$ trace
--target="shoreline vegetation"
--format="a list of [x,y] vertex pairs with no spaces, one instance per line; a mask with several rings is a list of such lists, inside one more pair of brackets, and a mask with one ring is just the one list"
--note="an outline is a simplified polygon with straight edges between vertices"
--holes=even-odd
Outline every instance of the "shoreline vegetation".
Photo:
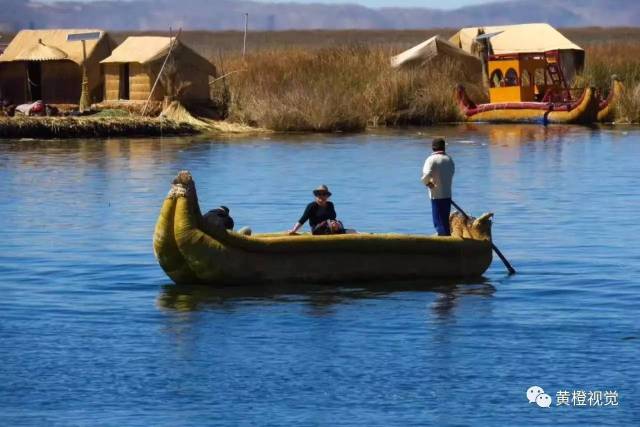
[[[61,118],[33,117],[0,119],[0,138],[48,138],[183,135],[202,133],[238,133],[271,131],[320,132],[360,132],[372,127],[387,126],[428,125],[463,121],[453,95],[455,85],[464,81],[463,72],[453,63],[441,63],[436,66],[404,70],[390,69],[390,57],[436,34],[448,37],[455,31],[450,29],[395,31],[290,31],[249,33],[247,57],[241,57],[242,32],[183,32],[182,41],[214,63],[220,76],[227,75],[210,85],[212,102],[208,109],[213,115],[191,110],[192,115],[180,113],[167,118],[143,117],[127,106],[107,105],[113,115]],[[608,93],[611,75],[617,75],[626,87],[615,114],[615,123],[640,123],[640,36],[640,28],[575,28],[559,30],[586,50],[586,67],[573,84],[578,87],[595,86]],[[468,84],[464,85],[474,100],[487,101],[487,95],[481,86]],[[114,37],[119,43],[127,36],[142,33],[115,33]]]

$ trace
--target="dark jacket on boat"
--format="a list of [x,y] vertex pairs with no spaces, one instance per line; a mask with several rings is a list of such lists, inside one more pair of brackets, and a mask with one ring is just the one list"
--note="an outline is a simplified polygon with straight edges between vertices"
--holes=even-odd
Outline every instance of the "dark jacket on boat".
[[303,214],[298,222],[303,225],[308,219],[310,225],[312,229],[317,225],[322,222],[330,219],[332,220],[336,220],[336,212],[334,206],[332,202],[327,201],[324,207],[321,206],[315,201],[308,204]]
[[229,214],[228,208],[222,206],[219,208],[213,209],[209,211],[204,215],[203,220],[206,227],[216,227],[228,229],[233,229],[234,225],[234,220]]

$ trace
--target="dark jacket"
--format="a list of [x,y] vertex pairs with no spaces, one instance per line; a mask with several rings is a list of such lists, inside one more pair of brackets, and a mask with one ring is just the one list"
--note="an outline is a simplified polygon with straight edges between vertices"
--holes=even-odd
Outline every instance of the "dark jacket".
[[308,220],[310,225],[312,229],[318,224],[324,221],[329,219],[334,220],[336,219],[336,214],[334,206],[332,202],[326,202],[326,206],[322,207],[315,201],[308,204],[303,214],[298,221],[300,224],[304,224]]

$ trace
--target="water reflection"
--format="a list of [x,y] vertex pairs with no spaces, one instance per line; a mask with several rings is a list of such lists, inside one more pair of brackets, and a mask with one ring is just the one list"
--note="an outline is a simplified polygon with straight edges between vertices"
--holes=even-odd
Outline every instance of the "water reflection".
[[356,300],[380,298],[394,293],[405,292],[429,292],[437,294],[431,308],[436,316],[441,318],[450,316],[460,301],[468,296],[492,297],[496,289],[485,278],[466,281],[442,280],[368,283],[353,285],[293,284],[279,284],[217,288],[201,285],[180,285],[168,284],[163,286],[157,298],[157,306],[161,309],[184,312],[204,310],[217,310],[232,311],[236,306],[250,302],[265,304],[300,302],[307,304],[312,314],[320,316],[330,314],[335,306]]

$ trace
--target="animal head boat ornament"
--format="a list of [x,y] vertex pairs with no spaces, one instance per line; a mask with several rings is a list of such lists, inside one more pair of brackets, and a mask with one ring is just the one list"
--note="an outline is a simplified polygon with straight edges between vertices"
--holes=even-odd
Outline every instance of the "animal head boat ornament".
[[450,214],[450,219],[451,235],[458,238],[491,241],[491,230],[493,213],[486,213],[478,218],[470,217],[466,217],[461,213],[456,211]]

